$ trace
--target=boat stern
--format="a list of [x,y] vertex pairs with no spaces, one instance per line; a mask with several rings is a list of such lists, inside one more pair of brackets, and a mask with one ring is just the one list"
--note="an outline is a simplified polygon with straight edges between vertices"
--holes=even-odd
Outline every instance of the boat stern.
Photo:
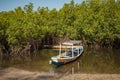
[[65,63],[61,62],[56,62],[51,60],[51,64],[53,64],[57,66],[63,65]]
[[55,64],[53,65],[59,66],[64,64],[64,62],[59,62],[57,57],[59,56],[54,56],[56,57],[52,57],[50,61],[50,64]]

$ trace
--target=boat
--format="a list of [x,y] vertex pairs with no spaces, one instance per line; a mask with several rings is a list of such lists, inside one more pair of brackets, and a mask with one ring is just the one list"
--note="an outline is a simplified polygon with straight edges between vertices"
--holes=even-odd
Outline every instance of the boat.
[[[71,62],[77,59],[83,52],[83,47],[82,42],[80,39],[79,41],[75,40],[71,40],[69,41],[65,41],[67,42],[60,43],[59,55],[51,57],[50,63],[55,65],[58,66]],[[65,51],[63,53],[62,46],[64,46],[65,47],[66,45]],[[67,49],[69,50],[66,50]]]

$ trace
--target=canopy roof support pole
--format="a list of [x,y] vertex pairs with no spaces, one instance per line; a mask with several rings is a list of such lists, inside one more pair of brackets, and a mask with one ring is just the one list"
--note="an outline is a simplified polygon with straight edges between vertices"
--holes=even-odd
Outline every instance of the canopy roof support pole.
[[[78,47],[78,56],[80,54],[79,49]],[[80,44],[77,45],[80,46]]]
[[79,47],[78,50],[78,56],[80,54],[79,51]]
[[72,57],[74,57],[73,50],[73,44],[72,47]]
[[67,56],[67,49],[66,51],[67,47],[66,45],[65,48],[65,56]]

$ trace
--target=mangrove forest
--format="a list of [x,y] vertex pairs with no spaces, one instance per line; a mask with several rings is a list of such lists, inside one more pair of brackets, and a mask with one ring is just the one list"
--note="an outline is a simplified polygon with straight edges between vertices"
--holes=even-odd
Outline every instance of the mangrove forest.
[[7,53],[17,53],[21,52],[32,51],[41,49],[43,45],[56,45],[60,42],[64,41],[65,40],[82,40],[84,44],[84,46],[99,47],[116,48],[120,48],[120,1],[118,0],[85,0],[80,3],[76,3],[72,0],[68,3],[65,3],[58,11],[56,8],[52,9],[50,9],[47,7],[38,7],[37,10],[34,10],[34,4],[32,3],[27,4],[22,8],[23,7],[18,7],[13,10],[9,11],[4,11],[0,12],[0,52]]

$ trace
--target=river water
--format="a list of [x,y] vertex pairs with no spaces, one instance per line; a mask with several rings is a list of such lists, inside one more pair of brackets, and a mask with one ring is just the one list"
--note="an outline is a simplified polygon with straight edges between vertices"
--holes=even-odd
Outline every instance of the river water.
[[96,49],[98,50],[88,48],[86,49],[85,49],[83,54],[75,61],[61,66],[59,67],[54,66],[56,65],[49,64],[49,61],[52,56],[58,55],[59,51],[58,49],[44,49],[39,52],[36,52],[32,54],[28,55],[22,55],[20,56],[16,55],[9,57],[2,57],[0,54],[0,69],[9,68],[9,67],[13,67],[26,70],[35,71],[43,71],[53,73],[53,72],[60,73],[70,73],[73,68],[74,70],[74,72],[85,73],[120,73],[120,50],[103,49]]

